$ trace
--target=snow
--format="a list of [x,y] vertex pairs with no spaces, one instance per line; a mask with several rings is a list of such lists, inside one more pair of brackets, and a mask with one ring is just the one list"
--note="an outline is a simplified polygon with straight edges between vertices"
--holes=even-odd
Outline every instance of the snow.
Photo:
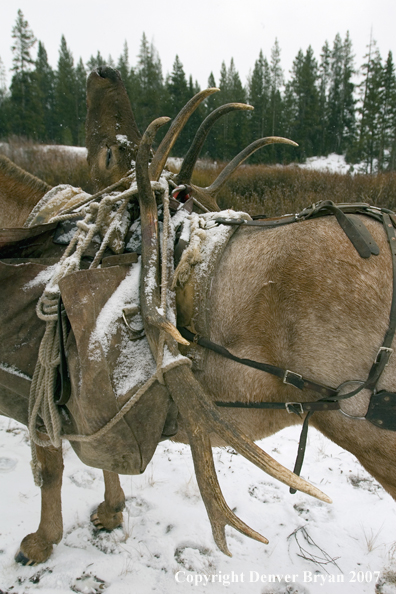
[[30,380],[32,379],[14,366],[8,364],[2,363],[0,363],[0,369],[8,373],[15,375],[24,379]]
[[23,288],[23,290],[28,290],[36,286],[49,283],[54,276],[59,266],[58,264],[48,266],[37,274],[35,278],[28,282]]
[[131,266],[130,270],[123,281],[119,285],[100,312],[97,319],[95,328],[91,335],[89,347],[90,353],[90,358],[95,359],[97,344],[100,344],[105,355],[108,351],[112,336],[117,332],[117,327],[116,322],[124,308],[139,304],[140,263]]
[[307,159],[306,163],[297,165],[303,169],[323,171],[334,173],[347,174],[345,173],[357,171],[358,167],[356,166],[352,166],[346,163],[344,156],[333,153],[325,157],[313,157]]
[[[87,151],[86,147],[79,147],[63,145],[57,145],[53,144],[49,145],[44,145],[38,144],[33,146],[44,152],[49,152],[53,150],[57,151],[61,151],[71,153],[85,157],[87,155]],[[1,151],[5,154],[10,157],[11,153],[10,145],[5,142],[0,142],[0,147]],[[17,152],[24,153],[26,150],[26,148],[22,146],[23,147],[17,148],[13,147],[12,152]]]
[[[307,158],[306,163],[292,163],[287,167],[297,167],[308,170],[314,170],[333,173],[346,174],[365,173],[367,168],[365,163],[359,163],[353,165],[346,163],[344,155],[333,153],[325,157],[315,157]],[[199,159],[196,165],[197,169],[211,169],[216,167],[218,163],[203,159]],[[183,160],[180,158],[172,158],[168,159],[168,166],[170,166],[177,172],[180,168]],[[249,166],[248,162],[245,166]],[[245,167],[241,164],[241,168]],[[277,166],[282,167],[282,165]]]
[[[0,496],[2,515],[0,531],[0,589],[10,594],[25,594],[38,591],[42,594],[64,594],[74,592],[105,592],[109,594],[151,593],[172,594],[191,592],[214,594],[229,592],[236,594],[357,594],[374,593],[378,572],[387,572],[387,584],[377,591],[383,594],[395,594],[396,547],[394,533],[396,509],[393,500],[360,466],[352,456],[310,428],[303,476],[326,492],[335,503],[328,505],[302,494],[290,495],[287,488],[263,473],[229,448],[213,450],[219,480],[227,502],[243,520],[269,538],[269,545],[262,545],[227,527],[227,539],[233,558],[223,555],[214,544],[208,519],[195,480],[189,446],[166,441],[159,444],[153,459],[143,475],[120,477],[126,496],[123,527],[111,533],[95,532],[89,520],[90,514],[102,500],[104,485],[100,470],[84,467],[68,444],[64,445],[65,468],[62,495],[63,503],[64,537],[47,562],[35,567],[21,567],[12,560],[22,538],[38,527],[40,508],[39,489],[34,486],[29,467],[30,455],[26,429],[14,421],[0,417],[0,474],[4,474]],[[258,444],[279,461],[290,468],[294,463],[300,429],[292,426]]]

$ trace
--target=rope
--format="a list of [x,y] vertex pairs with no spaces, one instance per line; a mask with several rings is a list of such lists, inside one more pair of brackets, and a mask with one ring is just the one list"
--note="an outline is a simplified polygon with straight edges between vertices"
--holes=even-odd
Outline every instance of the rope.
[[171,287],[173,291],[177,285],[182,287],[186,284],[190,276],[193,267],[202,262],[203,258],[201,249],[202,243],[206,238],[207,235],[205,230],[201,226],[201,218],[189,216],[190,226],[190,238],[188,246],[184,250],[180,261],[174,273]]

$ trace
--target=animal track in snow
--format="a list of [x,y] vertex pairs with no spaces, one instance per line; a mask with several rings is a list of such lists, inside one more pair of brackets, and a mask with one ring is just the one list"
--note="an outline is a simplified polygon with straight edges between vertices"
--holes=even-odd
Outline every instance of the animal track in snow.
[[263,503],[271,503],[281,501],[281,497],[279,494],[279,487],[271,483],[260,482],[255,485],[250,485],[248,489],[249,494],[254,498]]
[[174,555],[175,559],[179,565],[183,566],[188,571],[193,571],[199,573],[209,574],[213,573],[216,567],[213,557],[212,551],[208,548],[193,544],[185,544],[187,545],[182,545],[176,548]]
[[0,457],[0,472],[5,473],[9,472],[15,469],[16,466],[18,462],[16,459],[14,459],[6,457]]

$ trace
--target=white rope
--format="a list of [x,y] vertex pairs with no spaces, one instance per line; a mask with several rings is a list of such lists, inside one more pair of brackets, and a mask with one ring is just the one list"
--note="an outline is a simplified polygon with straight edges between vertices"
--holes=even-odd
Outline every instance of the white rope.
[[187,282],[190,276],[193,267],[202,262],[203,258],[201,249],[202,243],[206,238],[207,234],[202,227],[201,218],[197,216],[189,216],[190,228],[190,236],[188,245],[183,252],[179,263],[175,271],[173,276],[171,288],[175,289],[177,285],[183,287]]

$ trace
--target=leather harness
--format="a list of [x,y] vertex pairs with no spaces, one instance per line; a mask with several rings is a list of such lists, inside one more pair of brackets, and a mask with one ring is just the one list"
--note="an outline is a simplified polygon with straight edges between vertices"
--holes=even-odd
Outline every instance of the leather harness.
[[[340,410],[340,401],[352,397],[366,388],[372,391],[369,407],[364,419],[383,429],[396,431],[396,393],[382,390],[378,392],[376,387],[393,351],[392,345],[396,329],[396,216],[391,210],[374,207],[364,203],[335,205],[332,201],[323,201],[304,210],[299,214],[270,219],[263,219],[250,221],[234,219],[217,219],[218,224],[271,228],[294,223],[321,216],[334,215],[349,239],[362,258],[368,258],[379,253],[379,248],[365,226],[356,215],[362,214],[382,222],[386,233],[392,256],[393,282],[393,290],[388,327],[383,342],[372,365],[366,380],[345,382],[336,388],[312,381],[293,371],[265,363],[240,358],[232,354],[224,347],[196,334],[185,328],[178,328],[183,337],[192,342],[234,361],[270,374],[282,379],[283,383],[291,385],[301,390],[308,389],[317,393],[320,397],[317,401],[305,402],[232,402],[214,401],[218,407],[283,410],[300,415],[307,413],[303,425],[294,472],[300,474],[305,452],[309,419],[315,411]],[[359,384],[357,388],[344,394],[340,393],[349,384]],[[295,493],[295,489],[290,489],[290,493]]]

